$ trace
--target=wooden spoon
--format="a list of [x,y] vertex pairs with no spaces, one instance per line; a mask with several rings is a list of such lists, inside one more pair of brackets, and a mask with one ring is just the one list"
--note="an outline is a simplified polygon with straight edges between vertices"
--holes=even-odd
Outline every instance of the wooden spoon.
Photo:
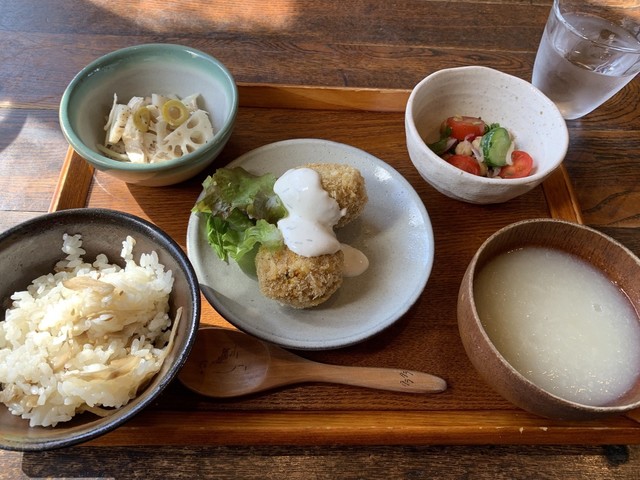
[[307,382],[318,382],[333,383],[409,393],[436,393],[444,391],[447,386],[443,379],[426,373],[402,369],[340,366],[324,364],[307,360],[279,347],[260,340],[242,332],[223,328],[203,328],[198,332],[198,336],[187,361],[179,375],[179,380],[188,388],[203,395],[220,398],[240,396],[281,386]]

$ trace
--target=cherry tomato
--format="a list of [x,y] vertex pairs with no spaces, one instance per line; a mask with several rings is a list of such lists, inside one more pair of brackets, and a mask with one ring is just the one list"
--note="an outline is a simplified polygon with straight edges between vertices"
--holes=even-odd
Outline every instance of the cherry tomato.
[[476,160],[472,156],[464,155],[452,155],[446,159],[447,162],[460,169],[464,171],[476,175],[481,175],[481,170],[480,166]]
[[485,123],[481,118],[466,116],[455,116],[447,118],[445,121],[445,126],[450,128],[451,132],[451,136],[460,141],[464,140],[465,138],[471,141],[476,137],[484,134],[486,127]]
[[519,178],[529,176],[533,168],[533,159],[529,154],[523,151],[516,151],[518,150],[512,152],[511,158],[512,160],[512,164],[503,166],[500,171],[499,176],[506,179],[509,178]]

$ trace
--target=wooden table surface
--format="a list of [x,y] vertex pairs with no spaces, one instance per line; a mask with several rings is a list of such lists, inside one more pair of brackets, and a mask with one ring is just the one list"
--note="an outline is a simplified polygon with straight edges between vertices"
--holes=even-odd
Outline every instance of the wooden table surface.
[[[319,86],[409,89],[431,71],[454,66],[484,64],[529,80],[537,46],[552,1],[546,0],[415,0],[383,1],[347,0],[339,2],[290,0],[200,1],[40,0],[0,1],[0,231],[48,211],[68,145],[61,134],[56,111],[63,90],[76,72],[96,57],[122,47],[149,42],[181,43],[203,50],[224,61],[238,82]],[[283,446],[80,446],[41,453],[0,452],[0,479],[31,478],[426,478],[638,478],[640,470],[640,447],[636,445],[552,446],[507,445],[475,446],[383,445]],[[571,142],[565,162],[585,223],[607,233],[640,255],[640,122],[638,117],[640,82],[636,79],[604,106],[581,120],[568,122]]]

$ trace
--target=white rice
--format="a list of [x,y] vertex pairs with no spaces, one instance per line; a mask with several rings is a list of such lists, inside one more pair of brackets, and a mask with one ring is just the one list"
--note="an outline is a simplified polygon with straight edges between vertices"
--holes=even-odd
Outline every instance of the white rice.
[[142,255],[137,265],[131,254],[136,241],[128,236],[124,242],[121,255],[125,262],[125,268],[110,263],[104,254],[98,255],[93,265],[84,262],[81,236],[64,234],[62,251],[68,256],[55,266],[54,272],[35,279],[26,290],[12,294],[13,305],[6,313],[5,322],[0,321],[0,400],[12,413],[30,421],[30,426],[52,426],[71,419],[74,415],[88,410],[100,415],[107,415],[136,397],[139,388],[158,372],[171,345],[169,297],[173,284],[172,272],[159,263],[156,251]]

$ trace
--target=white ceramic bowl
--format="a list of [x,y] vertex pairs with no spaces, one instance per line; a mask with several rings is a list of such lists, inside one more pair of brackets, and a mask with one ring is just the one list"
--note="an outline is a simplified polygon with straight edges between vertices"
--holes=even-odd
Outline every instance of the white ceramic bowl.
[[[82,69],[69,84],[61,98],[59,118],[63,134],[76,152],[94,167],[128,183],[150,186],[162,186],[178,183],[194,176],[210,165],[222,150],[232,133],[238,108],[238,96],[237,87],[231,74],[221,62],[207,54],[189,47],[170,44],[146,44],[121,49],[99,58]],[[200,106],[207,111],[216,135],[214,139],[195,151],[176,159],[154,164],[140,164],[113,160],[98,152],[96,145],[104,142],[104,125],[113,101],[116,92],[120,103],[127,103],[132,96],[147,96],[153,93],[177,95],[181,98],[196,93],[201,95]]]
[[[477,204],[488,204],[505,202],[529,191],[538,185],[562,163],[568,147],[568,133],[565,121],[554,103],[531,84],[521,79],[493,69],[477,66],[468,66],[441,70],[433,73],[417,84],[410,94],[405,113],[406,142],[410,158],[423,179],[440,192],[454,199]],[[488,123],[498,123],[512,132],[518,149],[528,152],[534,158],[534,170],[531,176],[515,179],[487,178],[465,172],[444,161],[426,145],[439,139],[439,127],[446,118],[454,115],[460,115],[480,117]]]
[[0,294],[4,304],[0,321],[4,321],[4,312],[8,305],[7,301],[14,292],[24,290],[35,278],[52,272],[55,264],[66,255],[61,251],[63,233],[82,234],[85,261],[93,261],[98,253],[105,253],[110,261],[124,266],[121,258],[122,242],[128,234],[137,241],[133,251],[134,259],[139,262],[140,254],[155,251],[160,262],[173,273],[174,283],[170,298],[171,317],[175,318],[176,309],[182,306],[182,314],[171,351],[164,361],[160,370],[129,403],[105,417],[99,417],[87,412],[76,415],[71,421],[58,423],[55,427],[29,427],[29,421],[11,414],[6,406],[0,403],[0,449],[38,451],[68,446],[84,442],[109,432],[129,420],[155,401],[176,375],[186,360],[196,337],[201,311],[200,290],[195,272],[183,250],[170,236],[152,223],[127,213],[104,209],[83,208],[66,210],[40,216],[22,223],[0,234],[0,273],[2,280]]

